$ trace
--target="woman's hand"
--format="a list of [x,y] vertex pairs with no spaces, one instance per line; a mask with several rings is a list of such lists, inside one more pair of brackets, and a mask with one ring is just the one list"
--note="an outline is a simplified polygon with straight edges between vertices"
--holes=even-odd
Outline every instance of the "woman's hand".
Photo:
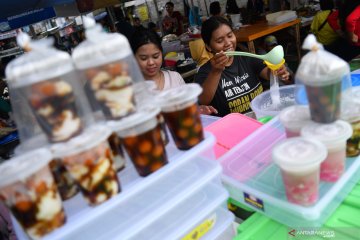
[[283,65],[276,71],[277,77],[278,75],[279,80],[283,81],[285,84],[289,84],[292,83],[291,75],[286,66],[284,65]]
[[216,114],[219,112],[214,108],[215,107],[203,105],[199,105],[199,110],[200,114],[209,115],[214,114],[212,113]]
[[214,70],[223,71],[225,69],[225,65],[226,65],[229,59],[227,55],[222,51],[221,52],[214,54],[214,55],[210,60],[212,67]]

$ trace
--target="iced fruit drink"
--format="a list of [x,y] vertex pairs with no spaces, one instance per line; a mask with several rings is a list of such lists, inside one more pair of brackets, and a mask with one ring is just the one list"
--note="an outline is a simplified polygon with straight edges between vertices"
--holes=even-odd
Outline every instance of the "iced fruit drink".
[[346,149],[344,146],[342,149],[338,149],[334,151],[329,151],[327,157],[324,162],[321,163],[320,178],[323,181],[332,182],[336,182],[342,175],[345,169],[345,153]]
[[72,87],[69,83],[61,79],[55,79],[51,81],[43,81],[35,84],[30,87],[30,91],[28,94],[30,105],[40,126],[47,136],[50,142],[59,142],[66,141],[82,132],[82,122],[78,114],[78,110],[75,103],[75,98]]
[[97,67],[86,69],[85,74],[89,82],[86,89],[87,93],[94,96],[93,98],[98,102],[106,118],[112,120],[121,118],[135,111],[135,103],[131,77],[128,69],[129,65],[125,62],[116,62]]
[[156,127],[138,135],[128,136],[123,138],[123,143],[126,150],[129,156],[134,164],[136,169],[140,176],[144,177],[154,172],[168,163],[164,145],[161,136],[161,130],[159,125],[156,125]]
[[310,108],[311,115],[311,119],[316,122],[321,123],[329,123],[333,122],[338,119],[339,119],[340,115],[340,111],[341,87],[341,81],[328,85],[320,86],[314,86],[306,85],[306,90]]
[[121,191],[119,182],[113,166],[113,157],[108,143],[105,141],[94,147],[76,154],[62,158],[67,169],[75,180],[77,181],[80,190],[87,201],[90,205],[96,205],[101,203],[116,195]]
[[26,178],[13,183],[0,189],[0,198],[10,209],[12,213],[28,235],[33,239],[41,239],[41,237],[62,226],[66,220],[60,196],[57,189],[54,179],[47,165],[34,174]]
[[282,176],[288,201],[294,203],[305,206],[309,206],[317,202],[318,196],[319,174],[319,168],[314,171],[310,172],[303,175],[284,171],[282,171]]
[[58,190],[63,201],[69,199],[74,196],[78,193],[78,188],[75,181],[62,163],[61,159],[57,159],[52,160],[49,164],[50,169],[53,175],[58,188]]
[[158,121],[158,122],[160,126],[161,133],[161,137],[165,146],[166,145],[169,143],[169,138],[168,134],[166,130],[166,125],[165,120],[162,114],[160,113],[156,116]]
[[204,139],[204,135],[199,113],[195,103],[185,108],[172,112],[162,112],[163,114],[172,136],[178,149],[183,150],[187,150],[191,148],[200,142]]
[[108,140],[112,151],[114,163],[113,164],[114,167],[116,172],[123,170],[125,167],[126,160],[125,159],[120,138],[118,137],[116,133],[112,133],[109,138]]

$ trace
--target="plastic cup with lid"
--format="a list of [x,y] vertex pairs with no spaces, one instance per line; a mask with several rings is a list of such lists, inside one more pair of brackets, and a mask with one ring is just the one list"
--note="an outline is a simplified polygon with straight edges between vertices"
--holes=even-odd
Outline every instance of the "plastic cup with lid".
[[116,133],[117,132],[112,132],[108,140],[112,151],[113,157],[113,165],[115,169],[115,171],[119,172],[125,168],[126,162],[126,161],[122,147],[122,144],[120,139]]
[[101,109],[107,119],[112,120],[120,119],[134,112],[136,108],[134,94],[133,83],[145,81],[131,50],[130,44],[125,36],[118,33],[106,33],[102,31],[101,25],[95,24],[94,19],[85,18],[84,23],[86,30],[86,40],[79,44],[74,50],[72,54],[73,60],[76,67],[83,75],[87,79],[87,83],[85,89],[89,97],[93,109]]
[[[52,154],[52,159],[49,163],[49,167],[54,177],[54,179],[58,188],[59,193],[63,201],[69,199],[74,196],[78,193],[78,188],[74,180],[66,169],[61,161],[61,156],[65,153],[59,152],[51,151],[51,146],[48,146]],[[16,147],[14,151],[16,157],[30,151],[34,148],[32,142],[32,140],[36,140],[36,138],[32,138],[31,141],[23,143]]]
[[[347,122],[351,125],[353,132],[351,137],[347,140],[346,149],[346,156],[348,157],[352,157],[359,156],[360,154],[360,102],[359,102],[355,100],[350,100],[348,101],[343,101],[342,113],[341,114],[341,119]],[[360,90],[359,93],[360,95]]]
[[66,168],[77,183],[86,201],[91,205],[97,205],[107,200],[116,195],[121,191],[120,184],[113,166],[113,156],[108,141],[111,131],[106,127],[99,125],[94,125],[78,136],[65,143],[57,144],[52,147],[53,151],[67,153],[62,156],[62,161]]
[[327,149],[320,141],[299,137],[285,139],[285,140],[275,145],[272,151],[272,160],[280,167],[286,194],[288,201],[294,203],[305,206],[310,206],[317,202],[318,198],[319,186],[320,164],[324,161],[327,155]]
[[41,48],[34,46],[33,50],[10,62],[6,69],[6,75],[8,80],[11,96],[11,100],[14,111],[14,118],[18,126],[22,140],[26,140],[41,134],[32,130],[38,128],[32,124],[39,125],[42,132],[46,134],[49,142],[63,142],[81,133],[84,126],[91,122],[91,111],[80,81],[79,76],[75,70],[70,55],[62,51],[59,51],[46,44]]
[[310,119],[310,112],[308,107],[307,106],[297,105],[293,105],[295,106],[291,106],[284,109],[280,112],[279,118],[281,122],[285,128],[285,131],[287,138],[293,137],[300,136],[300,132],[302,127],[308,123],[309,123]]
[[336,56],[328,52],[321,50],[312,50],[319,48],[316,46],[307,54],[303,57],[296,73],[296,80],[297,84],[304,84],[309,104],[312,120],[319,123],[330,123],[340,119],[341,104],[340,104],[342,92],[344,90],[351,86],[351,82],[349,78],[349,68],[348,63]]
[[39,239],[45,235],[62,226],[66,220],[65,213],[63,209],[62,202],[56,186],[55,182],[48,165],[52,157],[49,150],[43,148],[27,152],[8,161],[0,165],[0,198],[6,205],[23,228],[29,237],[33,239]]
[[347,140],[351,137],[352,133],[352,129],[350,124],[341,120],[335,122],[330,124],[321,124],[312,122],[303,127],[301,131],[301,136],[310,138],[315,139],[320,141],[326,146],[328,151],[328,155],[324,162],[321,165],[320,180],[330,182],[335,182],[340,178],[343,173],[345,168],[346,150],[346,144]]
[[184,85],[161,92],[157,97],[157,101],[160,106],[167,125],[178,149],[183,150],[188,150],[203,140],[204,138],[203,130],[198,110],[197,101],[198,97],[202,91],[202,88],[197,84],[193,83]]
[[157,106],[152,108],[140,109],[133,114],[118,121],[109,121],[108,125],[112,130],[116,131],[118,135],[122,140],[123,145],[127,153],[134,165],[139,175],[144,177],[156,171],[168,163],[168,161],[163,141],[162,142],[160,127],[156,116],[159,114],[160,110]]

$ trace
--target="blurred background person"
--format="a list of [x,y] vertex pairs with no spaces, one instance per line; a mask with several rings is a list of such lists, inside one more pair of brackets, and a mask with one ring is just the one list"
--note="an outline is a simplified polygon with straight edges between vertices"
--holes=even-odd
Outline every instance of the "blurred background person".
[[183,17],[180,12],[176,11],[174,11],[174,4],[171,2],[167,2],[165,5],[166,13],[162,21],[162,28],[163,26],[164,35],[171,34],[175,34],[178,36],[182,34],[183,32]]

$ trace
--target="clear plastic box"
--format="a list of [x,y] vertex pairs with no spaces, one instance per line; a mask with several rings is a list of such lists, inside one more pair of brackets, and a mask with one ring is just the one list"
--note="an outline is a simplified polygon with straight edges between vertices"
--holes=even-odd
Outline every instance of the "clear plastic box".
[[[67,222],[63,227],[47,235],[43,239],[59,240],[68,239],[98,239],[127,239],[149,225],[155,220],[194,194],[202,189],[211,182],[220,185],[221,166],[213,160],[214,156],[212,148],[216,140],[211,134],[207,133],[205,139],[191,150],[185,151],[181,151],[177,150],[173,143],[168,145],[167,150],[170,157],[167,165],[150,175],[144,178],[138,175],[131,162],[127,159],[126,168],[118,174],[122,185],[122,192],[102,204],[95,207],[88,206],[80,194],[64,202],[64,206],[67,217]],[[16,223],[14,221],[18,239],[28,239]],[[218,190],[216,196],[220,195]],[[227,194],[226,190],[221,190]],[[222,200],[225,201],[226,197]]]
[[280,170],[272,161],[271,157],[272,147],[279,141],[285,138],[285,130],[277,118],[274,119],[260,128],[219,159],[224,169],[222,178],[223,182],[230,193],[230,197],[271,218],[291,227],[317,227],[322,225],[326,220],[335,210],[360,178],[360,158],[347,158],[346,163],[346,171],[339,180],[335,183],[320,182],[319,191],[319,199],[316,204],[306,207],[291,203],[287,201]]
[[[219,225],[221,226],[223,222],[232,213],[227,213],[225,204],[228,194],[221,186],[218,181],[218,184],[211,183],[172,210],[155,221],[150,225],[135,235],[130,238],[131,240],[142,239],[152,240],[165,239],[188,239],[189,236],[198,235],[198,239],[215,239],[206,237],[209,236],[218,229]],[[125,238],[117,238],[121,240]]]

